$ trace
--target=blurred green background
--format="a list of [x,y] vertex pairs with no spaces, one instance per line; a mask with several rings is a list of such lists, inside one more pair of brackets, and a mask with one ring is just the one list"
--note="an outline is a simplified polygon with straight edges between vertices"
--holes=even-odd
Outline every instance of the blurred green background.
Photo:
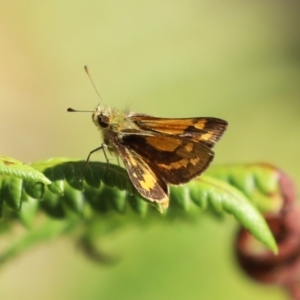
[[[0,49],[1,153],[28,162],[59,156],[85,159],[88,152],[100,144],[99,135],[87,114],[67,114],[66,107],[91,110],[100,102],[83,69],[83,65],[87,64],[104,101],[109,105],[157,116],[172,117],[212,116],[226,119],[230,125],[222,140],[217,146],[215,163],[242,163],[266,161],[285,169],[299,184],[300,180],[299,158],[300,92],[300,36],[299,1],[191,1],[28,1],[2,1],[0,5],[0,26],[1,40]],[[145,230],[137,228],[113,238],[103,247],[122,258],[119,264],[109,267],[95,265],[85,259],[68,239],[63,239],[42,245],[16,259],[0,271],[0,299],[9,299],[235,299],[287,299],[280,289],[259,285],[245,277],[235,264],[232,249],[236,223],[229,217],[222,223],[209,217],[202,217],[198,225],[175,222],[164,227],[156,225]],[[93,159],[103,159],[99,153]]]

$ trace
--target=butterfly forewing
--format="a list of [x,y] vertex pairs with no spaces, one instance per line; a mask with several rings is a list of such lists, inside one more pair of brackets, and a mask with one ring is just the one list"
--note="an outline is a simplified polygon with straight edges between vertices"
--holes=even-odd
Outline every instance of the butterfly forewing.
[[168,187],[165,181],[153,171],[140,155],[131,150],[130,148],[124,147],[124,145],[116,141],[115,146],[125,166],[129,176],[133,184],[142,196],[151,201],[154,201],[162,204],[167,207],[169,202],[168,193]]
[[175,119],[163,118],[158,118],[149,116],[139,115],[131,115],[130,118],[141,130],[151,131],[167,135],[172,135],[197,142],[201,142],[211,148],[220,138],[225,130],[227,126],[227,122],[221,119],[208,117],[210,118],[179,118]]

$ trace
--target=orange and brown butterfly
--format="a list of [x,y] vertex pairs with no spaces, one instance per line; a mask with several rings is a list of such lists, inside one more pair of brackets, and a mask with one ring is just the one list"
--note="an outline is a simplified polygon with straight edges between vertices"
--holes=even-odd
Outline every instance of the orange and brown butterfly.
[[[131,113],[127,113],[102,105],[98,105],[92,113],[92,119],[102,134],[103,142],[99,147],[90,152],[88,159],[92,153],[101,149],[114,153],[120,156],[124,164],[130,178],[137,191],[145,198],[153,202],[159,203],[166,209],[169,204],[169,184],[174,185],[178,185],[186,183],[201,174],[208,167],[214,156],[214,152],[211,149],[220,138],[224,132],[227,126],[227,122],[221,119],[209,117],[183,118],[159,118],[141,114]],[[69,108],[68,111],[75,112],[76,110]]]

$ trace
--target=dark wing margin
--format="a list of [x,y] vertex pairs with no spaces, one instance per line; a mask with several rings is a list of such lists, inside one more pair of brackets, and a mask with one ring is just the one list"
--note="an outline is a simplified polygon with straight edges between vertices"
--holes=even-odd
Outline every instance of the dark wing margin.
[[130,148],[125,147],[122,143],[116,142],[114,144],[117,149],[120,156],[125,166],[129,176],[133,184],[139,193],[145,198],[153,202],[156,202],[162,204],[164,208],[167,208],[169,203],[169,191],[168,186],[164,180],[157,174],[150,167],[143,159],[140,155],[136,153]]
[[160,177],[169,184],[177,185],[185,183],[198,176],[208,167],[214,156],[214,154],[212,150],[204,144],[176,137],[160,135],[148,136],[134,135],[123,136],[123,142],[125,147],[138,154],[142,160],[147,169],[151,169],[158,178]]
[[228,123],[224,120],[216,118],[209,117],[191,118],[179,118],[175,119],[169,118],[158,118],[149,116],[137,115],[131,115],[130,118],[139,128],[143,130],[155,132],[163,134],[176,136],[196,142],[200,142],[211,148],[220,138],[223,134],[227,127]]

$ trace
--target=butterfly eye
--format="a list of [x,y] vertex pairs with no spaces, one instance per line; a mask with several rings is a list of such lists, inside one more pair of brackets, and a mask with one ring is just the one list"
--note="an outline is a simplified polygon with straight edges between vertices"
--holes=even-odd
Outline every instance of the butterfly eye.
[[109,126],[110,121],[108,117],[103,115],[99,115],[98,117],[98,121],[99,125],[103,128],[105,128]]

